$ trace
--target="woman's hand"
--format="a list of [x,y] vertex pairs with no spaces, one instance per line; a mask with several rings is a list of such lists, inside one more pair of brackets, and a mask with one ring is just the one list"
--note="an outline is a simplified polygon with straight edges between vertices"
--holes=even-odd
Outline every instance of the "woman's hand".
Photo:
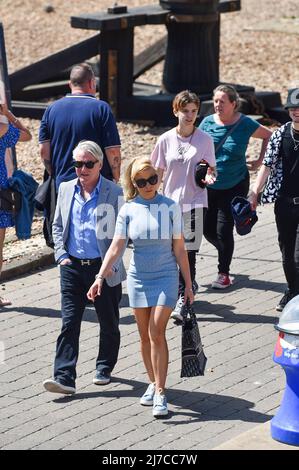
[[194,296],[192,288],[187,288],[186,286],[184,293],[184,306],[188,300],[191,305],[194,301]]
[[251,207],[252,210],[256,210],[256,208],[258,204],[258,194],[253,190],[251,190],[247,198],[250,203]]
[[102,287],[104,280],[103,278],[98,278],[100,279],[96,279],[92,285],[87,293],[87,298],[93,302],[95,301],[95,297],[98,296],[102,295],[101,294]]
[[214,168],[209,167],[207,171],[207,173],[204,182],[205,184],[210,185],[214,184],[217,178],[216,172],[215,172]]
[[70,258],[66,258],[62,260],[59,264],[59,265],[64,266],[64,265],[68,265],[72,264],[72,262]]

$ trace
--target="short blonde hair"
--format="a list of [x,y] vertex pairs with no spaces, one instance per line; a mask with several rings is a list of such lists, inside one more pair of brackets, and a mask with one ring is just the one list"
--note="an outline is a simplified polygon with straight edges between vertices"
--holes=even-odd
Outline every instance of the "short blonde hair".
[[86,140],[80,141],[78,145],[74,148],[73,153],[73,158],[75,161],[77,153],[80,151],[88,152],[94,156],[94,158],[102,163],[103,161],[103,153],[101,149],[97,143],[93,141]]
[[128,201],[134,199],[138,195],[138,191],[134,183],[135,178],[138,173],[146,169],[153,169],[156,175],[157,172],[153,165],[151,161],[148,157],[137,157],[132,160],[128,165],[125,171],[124,176],[122,180],[124,195],[125,200]]

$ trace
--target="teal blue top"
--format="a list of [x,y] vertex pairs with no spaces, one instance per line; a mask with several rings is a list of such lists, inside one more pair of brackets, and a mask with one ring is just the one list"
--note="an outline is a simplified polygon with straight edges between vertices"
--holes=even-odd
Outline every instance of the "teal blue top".
[[[216,153],[217,181],[210,187],[213,189],[228,189],[233,187],[243,180],[247,174],[246,159],[246,152],[250,137],[259,128],[259,123],[248,116],[243,116],[243,118],[237,127],[228,137],[225,142]],[[200,129],[207,133],[214,139],[215,148],[234,124],[230,125],[220,125],[215,122],[214,115],[208,115],[200,124]]]

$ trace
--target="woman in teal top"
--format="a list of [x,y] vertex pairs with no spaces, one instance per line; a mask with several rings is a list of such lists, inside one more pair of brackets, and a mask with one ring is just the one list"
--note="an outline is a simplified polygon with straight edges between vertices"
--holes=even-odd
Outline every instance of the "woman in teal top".
[[127,278],[127,286],[129,301],[135,316],[140,336],[142,357],[149,379],[150,383],[140,400],[141,404],[147,406],[153,405],[153,416],[157,417],[167,415],[168,411],[165,390],[168,362],[168,351],[165,332],[170,315],[177,299],[178,287],[178,264],[185,282],[184,300],[192,303],[194,299],[188,259],[184,244],[181,209],[179,205],[169,198],[157,193],[158,185],[158,175],[150,160],[146,158],[136,158],[129,164],[124,177],[124,194],[127,202],[123,205],[118,214],[114,236],[110,247],[105,256],[98,276],[88,293],[88,298],[94,301],[95,295],[100,295],[104,277],[108,275],[116,260],[122,255],[129,237],[133,243],[133,251]]
[[262,139],[262,145],[259,158],[251,164],[251,169],[256,169],[261,165],[268,141],[271,135],[271,131],[238,111],[239,105],[239,97],[235,89],[229,85],[220,85],[215,89],[213,98],[215,114],[205,117],[199,127],[213,138],[215,146],[217,178],[213,186],[208,188],[208,208],[204,225],[204,237],[215,246],[218,252],[218,277],[212,284],[213,288],[223,289],[230,286],[232,282],[229,276],[229,271],[234,249],[233,229],[234,225],[231,209],[231,201],[236,196],[246,197],[249,189],[249,175],[246,163],[246,152],[250,137]]

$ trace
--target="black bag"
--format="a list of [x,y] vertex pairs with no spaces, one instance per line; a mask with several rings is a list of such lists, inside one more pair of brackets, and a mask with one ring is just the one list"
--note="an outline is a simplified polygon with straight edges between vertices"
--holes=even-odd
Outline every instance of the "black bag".
[[182,331],[182,352],[181,377],[187,377],[200,376],[204,375],[207,359],[204,353],[196,317],[192,306],[188,302],[184,307],[182,314],[183,318]]
[[195,179],[196,185],[202,188],[204,188],[206,187],[206,183],[205,183],[201,180],[204,180],[206,176],[207,172],[209,166],[207,162],[200,161],[200,162],[196,164],[195,169]]
[[20,192],[8,188],[6,189],[1,189],[0,192],[0,210],[13,213],[15,214],[19,212],[21,208],[22,201],[22,197]]

